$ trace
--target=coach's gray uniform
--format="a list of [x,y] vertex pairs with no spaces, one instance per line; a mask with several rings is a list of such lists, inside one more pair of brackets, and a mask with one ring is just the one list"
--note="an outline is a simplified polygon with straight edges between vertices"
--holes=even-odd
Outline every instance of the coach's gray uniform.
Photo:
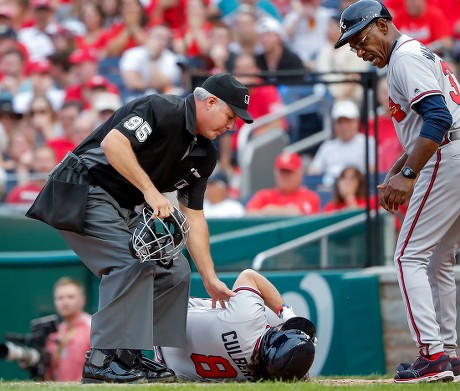
[[451,357],[455,357],[457,344],[456,323],[456,288],[453,267],[455,263],[455,252],[460,241],[460,198],[459,194],[460,172],[460,102],[459,85],[448,64],[417,41],[403,34],[397,41],[388,66],[388,80],[390,109],[397,134],[407,154],[411,153],[423,124],[423,118],[411,108],[428,95],[442,95],[453,119],[453,124],[437,151],[426,164],[419,174],[400,233],[394,258],[401,290],[407,310],[407,318],[413,339],[424,355],[435,354],[443,351]]
[[140,219],[134,208],[144,202],[143,194],[116,171],[108,162],[100,146],[102,139],[114,128],[124,134],[130,141],[139,163],[160,192],[178,191],[179,202],[192,209],[202,209],[206,181],[216,165],[217,153],[211,141],[195,134],[196,116],[193,94],[184,99],[170,95],[149,95],[135,100],[122,107],[75,149],[74,153],[82,158],[85,165],[89,168],[90,186],[86,211],[84,236],[68,231],[60,231],[67,242],[91,271],[100,279],[98,311],[92,317],[91,347],[102,349],[135,349],[150,350],[156,345],[179,347],[185,343],[185,329],[190,277],[190,266],[182,254],[168,271],[153,262],[141,263],[131,256],[128,246],[131,234]]

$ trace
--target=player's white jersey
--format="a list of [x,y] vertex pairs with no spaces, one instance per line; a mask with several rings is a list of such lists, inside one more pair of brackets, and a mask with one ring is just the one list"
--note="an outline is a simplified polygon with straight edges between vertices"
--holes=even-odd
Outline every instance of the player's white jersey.
[[252,376],[247,367],[255,348],[259,344],[259,339],[269,327],[263,299],[258,291],[253,288],[245,287],[240,287],[234,290],[237,294],[228,301],[227,308],[211,309],[211,299],[190,299],[189,303],[186,333],[187,345],[183,348],[162,347],[163,357],[166,365],[175,371],[178,379],[215,382],[230,380],[235,381],[252,380]]
[[423,118],[412,109],[413,105],[429,95],[443,95],[453,119],[452,129],[460,128],[460,86],[450,66],[439,57],[419,42],[403,34],[398,40],[389,61],[387,78],[389,97],[389,105],[394,125],[399,139],[407,154],[410,154],[422,127]]

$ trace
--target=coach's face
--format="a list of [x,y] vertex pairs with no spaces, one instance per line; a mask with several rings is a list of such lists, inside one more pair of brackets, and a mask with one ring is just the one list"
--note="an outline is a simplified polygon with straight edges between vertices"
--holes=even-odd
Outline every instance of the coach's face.
[[357,56],[377,67],[382,68],[386,66],[389,60],[393,46],[392,34],[389,34],[390,27],[386,20],[382,19],[378,19],[376,22],[372,23],[359,33],[347,40],[349,44],[351,52],[355,52]]
[[197,116],[197,134],[209,139],[213,140],[225,132],[234,128],[236,120],[236,116],[232,109],[224,102],[218,99],[214,96],[211,96],[206,99],[202,108],[201,115]]

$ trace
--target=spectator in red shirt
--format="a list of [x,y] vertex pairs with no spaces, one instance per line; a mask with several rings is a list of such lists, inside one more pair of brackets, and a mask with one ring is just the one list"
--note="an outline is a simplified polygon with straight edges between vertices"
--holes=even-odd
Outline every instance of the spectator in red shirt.
[[282,215],[288,216],[307,215],[318,213],[320,210],[320,199],[317,193],[308,189],[302,185],[304,171],[301,156],[295,153],[282,153],[276,158],[274,171],[276,188],[258,190],[247,203],[246,208],[248,215],[263,215],[267,216]]
[[104,14],[100,5],[91,2],[82,3],[81,14],[81,18],[86,30],[85,34],[80,36],[76,37],[76,46],[81,49],[93,49],[99,54],[99,58],[103,58],[105,55],[105,42],[103,25],[104,19]]
[[[254,119],[282,109],[283,105],[278,89],[274,86],[270,85],[260,85],[263,81],[258,75],[262,70],[257,66],[255,56],[248,54],[239,54],[235,60],[233,69],[233,73],[240,82],[248,86],[251,98],[248,111]],[[255,137],[274,129],[287,129],[287,124],[282,118],[273,121],[262,127],[255,129],[251,135]],[[236,122],[236,132],[232,135],[233,139],[232,147],[236,152],[237,146],[237,138],[239,129],[243,126],[244,122],[238,118]]]
[[[358,168],[350,166],[343,169],[339,176],[336,180],[334,186],[334,193],[332,201],[327,203],[324,207],[324,212],[342,211],[343,210],[361,208],[366,208],[366,181],[364,176]],[[370,197],[369,204],[372,209],[375,209],[375,197]]]
[[53,149],[48,146],[41,146],[34,149],[32,157],[32,171],[30,174],[30,180],[25,184],[14,187],[9,193],[7,197],[6,202],[10,204],[16,204],[31,205],[45,184],[48,175],[57,163],[56,156]]
[[397,9],[393,16],[393,22],[403,34],[406,34],[426,45],[434,51],[439,53],[444,51],[445,49],[450,50],[452,46],[451,28],[446,21],[445,17],[441,9],[433,5],[429,4],[427,0],[405,0],[404,7]]
[[[101,87],[105,86],[110,92],[119,93],[118,88],[108,81],[105,77],[98,75],[98,62],[96,54],[92,49],[78,49],[72,53],[69,59],[72,67],[71,68],[76,83],[70,86],[66,90],[65,101],[76,100],[82,101],[85,109],[91,108],[91,94],[89,90],[97,85]],[[97,83],[92,82],[97,79]]]
[[207,9],[202,0],[187,0],[187,16],[184,30],[178,32],[177,31],[173,41],[173,48],[175,53],[185,55],[189,57],[198,57],[207,58],[207,54],[210,48],[210,41],[209,36],[212,25],[207,20]]
[[104,34],[104,38],[106,47],[106,57],[119,57],[125,51],[130,48],[144,44],[147,38],[146,27],[148,22],[146,13],[142,4],[139,0],[121,0],[121,4],[120,9],[121,19],[119,22],[115,22]]
[[60,381],[80,381],[85,357],[86,351],[90,349],[90,337],[91,317],[88,313],[84,312],[84,307],[86,302],[86,298],[83,285],[78,281],[68,277],[62,277],[56,283],[54,287],[54,302],[56,311],[62,321],[58,326],[57,332],[49,334],[46,345],[46,349],[51,355],[51,363],[45,376],[45,380]]

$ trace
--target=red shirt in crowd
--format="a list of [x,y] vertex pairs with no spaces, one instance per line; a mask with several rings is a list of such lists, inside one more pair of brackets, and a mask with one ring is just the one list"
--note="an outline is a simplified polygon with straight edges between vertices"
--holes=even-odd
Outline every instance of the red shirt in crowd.
[[264,189],[257,191],[254,195],[248,202],[246,206],[246,210],[259,210],[269,205],[284,206],[294,205],[298,207],[304,215],[314,214],[320,212],[320,199],[318,194],[304,187],[300,187],[296,192],[288,194],[282,194],[277,188],[269,189]]
[[425,45],[451,35],[451,28],[447,22],[442,11],[437,6],[427,5],[425,14],[418,18],[414,18],[408,14],[404,7],[395,12],[393,18],[393,22],[398,29],[403,33],[408,35]]
[[[268,85],[266,86],[259,86],[250,88],[250,101],[248,107],[248,111],[253,118],[256,119],[272,112],[280,108],[283,104],[279,93],[276,87]],[[232,146],[233,150],[237,151],[237,139],[240,128],[244,125],[244,121],[238,117],[232,137]],[[287,129],[287,124],[284,120],[284,128]]]
[[32,204],[35,199],[44,186],[42,185],[40,186],[36,183],[33,182],[22,186],[17,186],[12,189],[9,193],[7,197],[6,202],[12,204]]
[[[323,209],[324,212],[328,212],[341,211],[351,208],[344,202],[339,203],[337,204],[333,202],[335,201],[331,201],[326,204]],[[357,198],[355,207],[358,208],[366,208],[366,197],[362,197],[358,199]],[[369,205],[371,209],[375,209],[376,208],[375,197],[371,196],[369,200]]]

